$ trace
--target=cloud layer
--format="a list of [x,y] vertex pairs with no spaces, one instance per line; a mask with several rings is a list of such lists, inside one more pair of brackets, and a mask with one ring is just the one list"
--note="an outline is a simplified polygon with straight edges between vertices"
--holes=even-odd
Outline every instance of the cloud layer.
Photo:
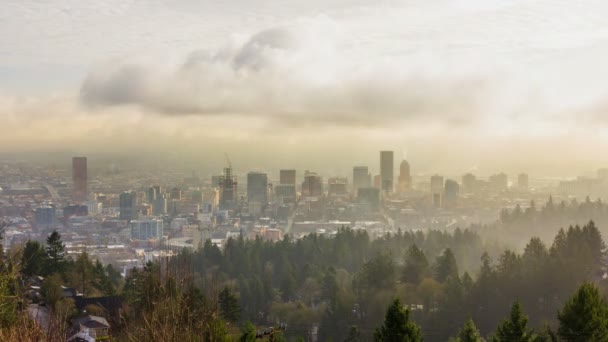
[[214,51],[194,51],[176,67],[167,70],[141,63],[121,62],[99,68],[88,75],[81,88],[81,101],[90,107],[107,107],[125,105],[136,105],[146,110],[168,115],[235,115],[260,118],[290,123],[321,122],[346,124],[381,125],[412,119],[419,120],[443,120],[449,122],[465,122],[473,119],[480,111],[488,86],[483,79],[430,77],[408,67],[406,59],[395,59],[371,63],[354,63],[341,49],[344,43],[343,34],[331,20],[321,17],[288,27],[278,27],[259,32],[239,44]]

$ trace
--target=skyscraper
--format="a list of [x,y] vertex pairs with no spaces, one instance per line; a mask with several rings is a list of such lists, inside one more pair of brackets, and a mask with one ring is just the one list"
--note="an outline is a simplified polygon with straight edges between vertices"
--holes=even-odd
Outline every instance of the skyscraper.
[[321,196],[323,193],[322,178],[314,172],[308,172],[308,170],[305,174],[304,181],[302,184],[302,196],[308,196],[312,197]]
[[232,168],[230,167],[224,168],[223,175],[220,177],[219,182],[220,191],[219,192],[219,206],[221,210],[233,210],[237,208],[238,201],[237,186],[237,178],[232,173]]
[[126,221],[134,220],[138,218],[137,205],[137,193],[134,191],[126,191],[121,193],[119,199],[120,214],[119,217],[122,220],[128,220]]
[[508,185],[508,176],[504,173],[498,173],[500,174],[495,174],[490,176],[489,179],[489,185],[492,190],[497,191],[501,191],[507,189]]
[[353,169],[353,188],[354,194],[358,194],[358,189],[365,187],[371,187],[371,176],[368,170],[368,166],[354,166]]
[[455,181],[451,179],[447,179],[445,182],[444,201],[444,206],[447,208],[453,208],[457,205],[459,194],[460,185]]
[[431,178],[430,185],[431,195],[434,207],[440,207],[442,204],[442,200],[444,189],[444,179],[442,176],[438,175],[433,175]]
[[72,157],[72,167],[73,189],[73,201],[77,203],[83,202],[87,200],[88,193],[87,188],[87,157]]
[[399,186],[399,192],[403,193],[411,189],[411,183],[412,181],[410,171],[410,167],[409,163],[405,160],[403,160],[400,165],[400,170],[398,186]]
[[393,193],[394,169],[394,155],[393,151],[380,151],[380,168],[381,186],[381,190],[386,193]]
[[268,187],[268,178],[266,173],[254,172],[249,172],[247,175],[247,198],[249,203],[253,202],[257,202],[263,204],[261,205],[266,205],[268,198],[268,193],[267,195]]
[[328,195],[345,195],[349,192],[347,186],[348,182],[346,178],[342,177],[332,177],[328,179]]
[[462,183],[464,192],[469,193],[474,193],[476,188],[477,181],[476,176],[470,173],[468,173],[462,176]]
[[518,177],[518,187],[523,190],[528,189],[529,185],[529,178],[527,174],[525,173],[521,173]]
[[296,170],[292,169],[283,169],[285,170],[280,170],[280,184],[285,184],[296,185]]

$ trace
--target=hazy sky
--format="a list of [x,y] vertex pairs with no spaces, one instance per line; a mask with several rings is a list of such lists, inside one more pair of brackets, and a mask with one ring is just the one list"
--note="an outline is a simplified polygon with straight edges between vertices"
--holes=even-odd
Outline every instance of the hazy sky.
[[527,171],[533,174],[574,175],[608,165],[608,19],[608,3],[604,0],[491,0],[359,1],[355,0],[261,1],[154,0],[58,1],[4,0],[0,18],[0,151],[69,151],[86,154],[155,155],[200,162],[201,167],[214,168],[222,165],[224,150],[243,168],[307,167],[328,173],[344,173],[354,164],[367,164],[377,170],[379,149],[395,149],[397,157],[407,156],[415,173],[441,172],[455,175],[471,169],[482,173]]

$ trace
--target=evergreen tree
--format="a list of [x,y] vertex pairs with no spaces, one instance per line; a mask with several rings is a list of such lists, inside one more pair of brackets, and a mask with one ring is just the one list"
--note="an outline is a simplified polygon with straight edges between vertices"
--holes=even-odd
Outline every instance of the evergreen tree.
[[485,340],[481,336],[479,331],[475,325],[472,319],[468,319],[465,324],[459,332],[455,342],[482,342]]
[[590,283],[584,283],[572,297],[567,300],[563,308],[558,314],[559,324],[558,335],[563,339],[567,341],[604,341],[608,340],[608,306],[601,296],[597,287]]
[[238,299],[230,287],[226,286],[219,294],[219,304],[220,314],[225,321],[236,323],[240,318],[241,310]]
[[556,335],[547,324],[544,324],[540,331],[537,335],[534,341],[535,342],[557,342],[558,340]]
[[459,272],[457,266],[455,257],[451,249],[447,248],[436,260],[435,265],[435,276],[436,280],[442,283],[446,281],[450,277],[458,277]]
[[65,247],[61,239],[61,235],[57,231],[53,231],[47,239],[47,245],[46,250],[48,263],[46,273],[50,274],[58,272],[61,273],[64,271],[65,259]]
[[47,263],[47,256],[45,251],[42,245],[38,241],[32,240],[28,240],[25,245],[23,251],[21,262],[21,271],[24,276],[44,275],[44,268]]
[[401,304],[399,299],[395,299],[388,309],[385,317],[384,324],[375,330],[374,335],[374,341],[379,342],[416,342],[423,341],[422,334],[419,326],[410,321],[410,310],[403,307]]
[[405,263],[402,279],[406,282],[414,284],[418,284],[422,279],[428,271],[428,261],[425,255],[422,250],[418,248],[416,244],[414,244],[408,249]]
[[523,342],[534,341],[534,335],[532,331],[527,328],[528,317],[523,312],[520,304],[517,300],[512,306],[509,318],[504,320],[498,327],[496,334],[493,337],[492,341],[496,342],[519,341]]
[[359,330],[357,326],[351,326],[349,330],[349,332],[344,342],[360,342],[361,340],[361,338]]

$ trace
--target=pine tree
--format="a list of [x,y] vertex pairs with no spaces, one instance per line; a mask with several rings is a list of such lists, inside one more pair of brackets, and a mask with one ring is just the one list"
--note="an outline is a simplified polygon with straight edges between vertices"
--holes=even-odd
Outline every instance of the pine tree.
[[559,325],[558,333],[561,338],[567,341],[604,341],[608,340],[608,306],[601,296],[597,287],[590,283],[584,283],[572,297],[567,300],[562,310],[558,313]]
[[558,342],[557,337],[556,335],[546,323],[541,329],[536,338],[533,342]]
[[21,271],[24,276],[44,275],[44,268],[47,263],[47,256],[45,251],[42,245],[38,241],[32,240],[28,240],[25,245],[23,251],[21,262]]
[[422,335],[420,327],[413,322],[410,321],[410,311],[402,306],[399,299],[395,299],[388,309],[385,317],[384,324],[375,330],[374,335],[374,341],[379,342],[416,342],[423,341]]
[[420,283],[420,282],[428,270],[428,261],[422,250],[418,248],[416,244],[413,244],[408,250],[402,277],[404,281],[409,283],[416,284]]
[[236,296],[233,291],[230,287],[226,286],[219,294],[219,303],[220,313],[223,319],[229,322],[237,322],[240,318],[241,310],[238,298]]
[[46,250],[48,261],[48,268],[46,273],[50,274],[58,272],[60,273],[63,272],[64,267],[65,263],[65,248],[60,235],[57,231],[53,231],[47,239],[47,245]]
[[456,342],[482,342],[485,340],[481,336],[479,331],[475,325],[472,319],[468,319],[465,324],[460,331],[456,339]]
[[492,341],[497,342],[518,341],[525,342],[534,340],[534,335],[532,331],[527,328],[528,317],[523,312],[520,304],[517,300],[512,306],[509,318],[504,320],[499,326],[496,333],[493,337]]
[[435,276],[436,280],[442,283],[446,281],[450,277],[458,277],[458,269],[454,255],[450,248],[444,250],[441,256],[437,257],[435,265]]

